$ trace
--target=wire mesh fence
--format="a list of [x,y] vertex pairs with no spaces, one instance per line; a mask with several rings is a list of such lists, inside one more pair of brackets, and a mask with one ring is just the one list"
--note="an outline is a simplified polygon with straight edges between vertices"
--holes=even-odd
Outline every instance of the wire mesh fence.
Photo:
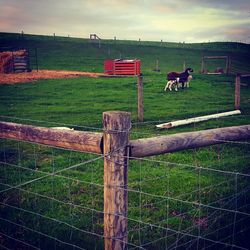
[[[116,186],[112,188],[126,190],[128,194],[128,213],[125,217],[128,223],[127,238],[126,242],[128,249],[248,249],[247,238],[250,231],[249,163],[250,141],[223,141],[224,145],[217,145],[170,154],[145,158],[129,157],[128,187]],[[3,249],[103,249],[105,237],[104,233],[103,172],[103,155],[82,153],[62,149],[6,139],[0,139],[0,146],[0,195],[0,244]],[[116,237],[115,241],[124,241]],[[125,216],[118,214],[112,214],[116,216]]]
[[86,154],[33,144],[6,140],[1,140],[1,220],[1,245],[13,249],[23,249],[29,248],[50,249],[58,248],[65,249],[93,249],[94,246],[102,245],[103,237],[102,227],[103,223],[103,183],[102,156]]
[[[129,206],[130,216],[128,220],[132,224],[129,233],[131,242],[137,242],[138,247],[149,249],[248,249],[248,244],[246,240],[249,230],[249,179],[250,175],[238,172],[239,171],[247,172],[246,168],[249,164],[249,159],[246,153],[249,151],[249,144],[244,144],[243,149],[236,153],[240,153],[238,156],[233,154],[235,158],[230,157],[229,152],[232,145],[220,146],[212,146],[208,149],[195,150],[190,152],[185,155],[187,161],[194,156],[193,163],[195,165],[173,162],[164,160],[148,159],[139,160],[139,165],[137,161],[134,166],[130,166],[130,172],[134,171],[138,173],[137,178],[134,182],[130,182],[129,193]],[[202,156],[202,162],[198,158]]]

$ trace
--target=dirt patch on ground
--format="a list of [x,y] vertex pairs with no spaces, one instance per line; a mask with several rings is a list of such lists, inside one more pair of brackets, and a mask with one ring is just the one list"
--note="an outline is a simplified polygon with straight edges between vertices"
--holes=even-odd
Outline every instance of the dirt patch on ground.
[[31,72],[20,73],[0,74],[0,84],[14,84],[32,82],[37,80],[48,79],[72,78],[83,77],[91,77],[95,78],[99,77],[103,77],[107,76],[107,75],[100,73],[85,72],[79,71],[69,71],[49,70],[43,70],[35,71],[35,70]]

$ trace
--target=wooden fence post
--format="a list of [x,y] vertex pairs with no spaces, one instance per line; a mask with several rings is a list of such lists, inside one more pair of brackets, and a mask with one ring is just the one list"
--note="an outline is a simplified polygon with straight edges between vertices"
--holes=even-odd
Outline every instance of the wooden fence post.
[[120,250],[127,249],[127,206],[128,202],[127,187],[128,176],[127,178],[128,156],[129,132],[131,124],[130,113],[117,111],[103,112],[103,121],[104,135],[103,133],[104,155],[104,226],[105,250]]
[[226,74],[229,74],[229,62],[230,64],[229,60],[230,60],[228,55],[226,58]]
[[204,73],[205,69],[205,61],[204,56],[202,56],[201,69],[201,73]]
[[144,116],[144,111],[143,94],[143,76],[139,75],[138,78],[138,120],[139,122],[143,122]]
[[235,108],[236,110],[240,109],[240,83],[241,85],[240,81],[241,75],[239,74],[236,75],[235,86]]
[[156,66],[155,71],[158,72],[160,71],[159,64],[159,59],[157,57],[156,62]]

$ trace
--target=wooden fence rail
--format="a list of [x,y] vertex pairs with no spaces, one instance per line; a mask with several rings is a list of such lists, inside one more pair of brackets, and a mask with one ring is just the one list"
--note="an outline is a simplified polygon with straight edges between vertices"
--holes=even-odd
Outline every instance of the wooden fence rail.
[[60,129],[37,127],[29,125],[24,125],[15,123],[5,122],[0,122],[0,138],[12,139],[30,142],[46,145],[67,149],[73,150],[81,152],[87,152],[101,154],[102,152],[102,133],[85,132],[79,131]]
[[134,140],[130,141],[130,151],[131,149],[130,157],[144,157],[163,154],[173,152],[189,149],[209,146],[212,145],[225,143],[229,141],[233,141],[244,140],[250,139],[250,125],[244,125],[242,126],[236,126],[223,128],[211,129],[202,131],[181,133],[178,134],[162,136],[143,139]]
[[[203,147],[211,145],[224,143],[230,141],[250,139],[250,125],[244,125],[240,126],[236,126],[223,128],[211,129],[202,131],[181,133],[170,135],[154,137],[144,139],[130,140],[127,145],[130,150],[129,157],[144,157],[168,153],[195,148]],[[6,122],[0,122],[0,138],[12,139],[26,141],[46,145],[83,152],[102,154],[103,152],[103,134],[99,133],[58,129],[39,127]]]
[[6,122],[0,122],[0,138],[11,139],[25,141],[83,152],[95,153],[104,155],[104,228],[105,250],[122,249],[127,249],[127,214],[128,200],[127,192],[128,176],[127,178],[129,156],[133,158],[150,156],[194,148],[203,147],[232,141],[245,140],[250,139],[250,125],[237,126],[224,128],[212,129],[203,131],[183,133],[136,140],[129,140],[129,132],[131,124],[130,117],[130,113],[117,111],[103,112],[103,133],[99,133],[75,131],[68,130],[38,127]]

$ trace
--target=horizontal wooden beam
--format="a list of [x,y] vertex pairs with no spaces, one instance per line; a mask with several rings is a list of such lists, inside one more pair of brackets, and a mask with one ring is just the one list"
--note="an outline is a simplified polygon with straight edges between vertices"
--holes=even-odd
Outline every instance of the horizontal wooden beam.
[[93,153],[102,154],[102,141],[103,135],[102,133],[86,132],[70,130],[39,127],[28,125],[24,125],[15,123],[5,122],[0,122],[0,138],[12,139],[19,140],[41,144],[46,145],[67,149],[74,150],[82,152],[88,152]]
[[229,57],[227,56],[203,56],[204,59],[226,59]]
[[[171,135],[162,136],[143,139],[133,140],[129,141],[130,151],[130,157],[144,157],[163,154],[173,152],[189,149],[224,143],[230,141],[237,141],[250,139],[250,125],[242,125],[244,126],[239,126],[224,128],[213,129],[202,131],[182,133]],[[19,140],[45,145],[83,152],[87,152],[101,154],[103,153],[103,134],[99,133],[69,130],[48,128],[5,122],[0,122],[0,138]]]
[[240,73],[240,77],[250,77],[250,74],[243,74],[241,75]]
[[250,125],[242,125],[244,126],[239,126],[223,128],[213,129],[195,132],[179,133],[180,134],[162,136],[150,138],[134,140],[130,141],[130,150],[131,148],[130,157],[144,157],[163,154],[173,152],[189,149],[203,147],[211,145],[224,143],[230,141],[237,141],[250,139]]

